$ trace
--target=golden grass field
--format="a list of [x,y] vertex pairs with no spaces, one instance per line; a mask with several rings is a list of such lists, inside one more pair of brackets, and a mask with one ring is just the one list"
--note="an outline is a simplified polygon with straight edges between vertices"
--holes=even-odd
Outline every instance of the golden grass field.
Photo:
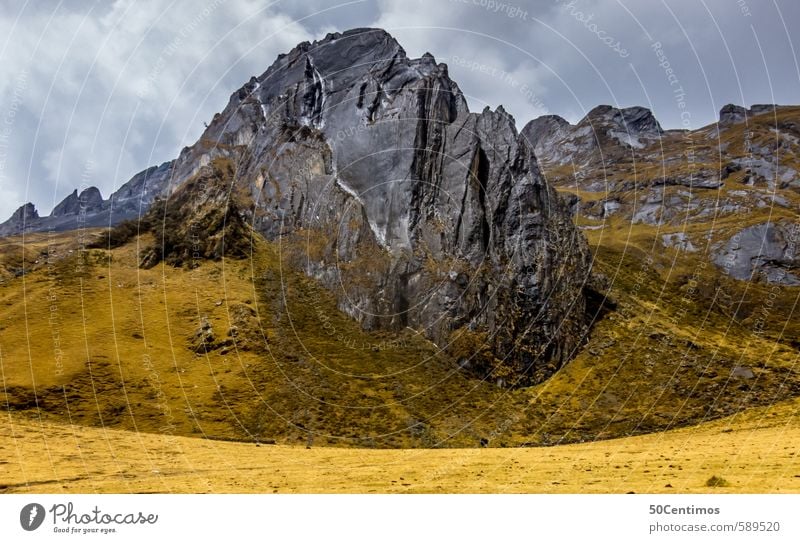
[[[1,491],[43,493],[400,493],[753,493],[800,493],[800,457],[796,445],[800,440],[800,402],[792,401],[764,409],[752,409],[738,415],[685,429],[598,442],[538,448],[433,449],[377,450],[247,444],[51,423],[9,414],[0,417]],[[725,486],[707,486],[711,477],[723,478]]]

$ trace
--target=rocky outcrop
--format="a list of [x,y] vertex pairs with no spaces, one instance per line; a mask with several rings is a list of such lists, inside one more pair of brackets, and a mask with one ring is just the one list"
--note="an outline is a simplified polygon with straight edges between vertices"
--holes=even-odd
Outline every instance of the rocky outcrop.
[[141,253],[140,267],[150,268],[163,261],[173,266],[197,267],[202,260],[218,260],[225,256],[236,258],[244,258],[250,255],[252,232],[246,225],[245,219],[248,215],[246,207],[239,195],[232,190],[234,170],[233,165],[228,159],[217,157],[209,164],[201,167],[196,174],[182,184],[169,198],[156,200],[144,216],[134,221],[126,221],[110,231],[107,245],[112,246],[114,238],[124,238],[126,233],[133,231],[140,233],[147,231],[153,234],[154,244],[143,249]]
[[67,215],[77,215],[80,209],[80,203],[78,199],[78,193],[76,188],[72,193],[54,207],[49,217],[57,218]]
[[750,109],[734,104],[727,104],[721,108],[719,115],[719,126],[728,126],[744,122],[756,115],[761,115],[766,113],[775,114],[792,106],[785,106],[773,104],[753,104]]
[[6,236],[32,230],[31,225],[36,224],[39,218],[38,212],[33,204],[29,202],[19,207],[8,220],[0,224],[0,236]]
[[87,212],[91,212],[101,209],[104,203],[101,193],[96,187],[90,187],[81,192],[78,198],[80,203]]
[[558,115],[544,115],[531,121],[522,129],[521,133],[526,139],[528,143],[534,150],[537,155],[545,153],[557,142],[567,136],[572,127],[570,123]]
[[104,201],[100,192],[96,187],[89,187],[78,194],[77,189],[54,207],[49,217],[58,218],[81,213],[93,213],[102,209]]
[[[755,105],[748,109],[728,104],[720,111],[720,122],[692,130],[663,130],[647,109],[639,108],[617,110],[609,106],[596,107],[576,126],[569,125],[550,115],[530,122],[522,132],[536,145],[537,157],[550,182],[564,191],[580,194],[581,202],[575,209],[580,218],[589,221],[581,227],[588,230],[604,228],[613,214],[615,224],[620,221],[666,227],[673,231],[690,223],[698,227],[704,223],[731,216],[753,216],[752,224],[787,215],[800,204],[800,179],[796,157],[800,154],[800,106]],[[722,242],[717,225],[709,224],[706,246]],[[679,239],[660,240],[665,244],[690,252]],[[703,252],[701,238],[695,238],[692,246]],[[622,144],[627,137],[635,138],[630,145]],[[621,134],[619,126],[627,126],[629,131]]]
[[601,105],[592,109],[581,121],[574,125],[555,115],[547,115],[530,121],[521,132],[533,146],[537,156],[553,164],[572,164],[579,167],[592,162],[613,159],[615,154],[630,154],[631,150],[641,149],[660,138],[663,133],[662,128],[649,109],[641,107],[617,108],[607,105]]
[[693,244],[685,232],[675,232],[677,233],[663,234],[661,237],[663,246],[669,248],[674,248],[680,251],[692,253],[697,252],[697,248]]
[[599,140],[604,136],[611,138],[620,145],[629,149],[640,149],[644,147],[651,141],[659,138],[663,131],[660,125],[649,109],[638,106],[620,109],[605,105],[594,107],[577,126],[590,126],[598,142],[603,143]]
[[733,104],[727,104],[721,108],[719,115],[719,123],[722,125],[728,125],[742,122],[747,118],[748,111],[745,107]]
[[146,212],[150,204],[159,197],[168,195],[177,185],[173,178],[173,161],[167,161],[158,166],[152,166],[138,173],[114,192],[104,204],[110,214],[109,221],[105,224],[114,224],[123,220],[139,217]]
[[637,106],[619,109],[608,106],[600,106],[594,110],[603,109],[603,115],[610,118],[611,122],[613,122],[627,133],[638,136],[654,137],[662,133],[663,131],[659,123],[648,108]]
[[730,238],[714,256],[714,263],[732,277],[742,280],[763,280],[769,283],[791,286],[800,285],[800,253],[797,246],[800,235],[800,227],[797,223],[781,222],[769,222],[742,229]]
[[194,175],[199,166],[224,155],[236,163],[235,188],[249,194],[253,202],[251,223],[268,238],[280,239],[288,262],[303,269],[336,293],[341,309],[370,329],[416,328],[444,348],[475,339],[490,349],[491,356],[480,355],[487,349],[475,349],[460,364],[480,376],[510,384],[525,384],[542,380],[567,361],[580,344],[585,332],[585,298],[583,286],[590,269],[585,241],[573,225],[566,204],[543,179],[529,144],[517,132],[513,118],[502,109],[471,113],[457,84],[449,78],[447,67],[428,55],[412,60],[387,32],[373,29],[357,29],[298,46],[233,94],[227,107],[214,118],[198,143],[183,150],[174,167],[178,181]]

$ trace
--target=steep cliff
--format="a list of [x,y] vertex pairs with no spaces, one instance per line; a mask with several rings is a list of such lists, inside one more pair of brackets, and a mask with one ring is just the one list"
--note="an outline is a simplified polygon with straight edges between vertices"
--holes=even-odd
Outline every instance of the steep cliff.
[[[245,189],[253,200],[251,223],[269,239],[280,239],[290,265],[301,267],[335,293],[341,309],[370,329],[417,329],[445,349],[469,352],[460,361],[463,368],[507,384],[522,384],[543,380],[569,359],[585,333],[584,285],[590,270],[585,242],[572,224],[567,207],[542,178],[530,146],[517,132],[513,118],[502,109],[470,114],[460,89],[431,55],[409,60],[401,46],[383,30],[356,29],[312,43],[302,43],[232,95],[224,111],[216,115],[198,143],[183,150],[174,167],[178,185],[216,157],[228,157],[236,163],[236,187]],[[477,355],[462,346],[477,344],[492,355]]]

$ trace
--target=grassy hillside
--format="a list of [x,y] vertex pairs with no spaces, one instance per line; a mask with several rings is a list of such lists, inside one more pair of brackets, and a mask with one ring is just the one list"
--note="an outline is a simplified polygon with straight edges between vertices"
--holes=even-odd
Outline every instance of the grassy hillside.
[[[460,374],[430,343],[410,331],[402,336],[365,333],[351,320],[337,311],[332,296],[301,274],[282,269],[274,248],[260,239],[253,247],[253,259],[204,261],[192,269],[160,265],[149,270],[138,268],[139,253],[153,241],[145,236],[114,250],[94,249],[68,254],[5,284],[0,292],[1,353],[4,407],[75,423],[143,431],[252,440],[272,440],[377,446],[435,446],[503,398],[503,391]],[[458,438],[462,444],[476,445],[480,437],[472,428]]]
[[[154,243],[149,233],[115,249],[68,250],[41,260],[22,276],[5,281],[0,289],[0,357],[3,385],[1,406],[23,415],[76,424],[178,435],[279,443],[372,447],[453,447],[547,445],[644,433],[721,417],[752,406],[767,405],[800,394],[796,348],[769,335],[757,335],[716,309],[709,311],[703,296],[688,296],[680,282],[664,281],[657,264],[643,268],[632,243],[620,249],[596,246],[596,268],[610,278],[612,306],[599,318],[586,348],[552,379],[534,388],[510,391],[463,375],[449,358],[411,329],[400,335],[363,332],[353,320],[337,311],[333,297],[305,275],[282,267],[277,246],[255,237],[250,259],[199,260],[196,267],[176,267],[163,263],[146,270],[138,266],[141,253]],[[57,242],[70,247],[72,234],[61,234]]]
[[[752,405],[768,405],[800,394],[797,347],[790,344],[786,331],[797,325],[791,317],[791,299],[785,301],[784,314],[776,307],[768,327],[755,330],[732,318],[721,304],[711,303],[716,293],[714,281],[723,281],[713,269],[698,267],[698,274],[664,277],[670,274],[653,258],[632,243],[620,248],[595,247],[595,269],[605,274],[611,283],[610,293],[617,303],[616,309],[597,321],[588,345],[577,357],[551,380],[528,392],[536,397],[528,423],[544,419],[544,433],[551,425],[559,436],[566,430],[569,440],[637,433],[712,419]],[[727,281],[725,286],[742,288]]]

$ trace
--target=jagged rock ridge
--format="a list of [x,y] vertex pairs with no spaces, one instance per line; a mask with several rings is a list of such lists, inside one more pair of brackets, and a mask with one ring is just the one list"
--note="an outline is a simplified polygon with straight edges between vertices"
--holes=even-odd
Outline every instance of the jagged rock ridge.
[[37,223],[40,217],[33,203],[26,203],[18,208],[9,219],[0,225],[0,235],[10,235],[22,232],[26,225]]
[[773,104],[754,104],[748,109],[742,106],[733,104],[727,104],[721,108],[719,115],[719,125],[722,127],[743,122],[755,116],[767,113],[776,113],[787,108],[788,106],[777,105]]
[[24,232],[63,231],[86,227],[94,227],[115,225],[122,221],[139,217],[147,211],[151,203],[159,196],[165,195],[169,192],[172,169],[172,160],[157,166],[150,167],[135,175],[110,196],[108,200],[104,200],[99,190],[95,187],[89,187],[78,193],[77,188],[54,207],[49,216],[40,217],[33,203],[27,203],[22,206],[6,221],[0,224],[0,236],[15,235]]

